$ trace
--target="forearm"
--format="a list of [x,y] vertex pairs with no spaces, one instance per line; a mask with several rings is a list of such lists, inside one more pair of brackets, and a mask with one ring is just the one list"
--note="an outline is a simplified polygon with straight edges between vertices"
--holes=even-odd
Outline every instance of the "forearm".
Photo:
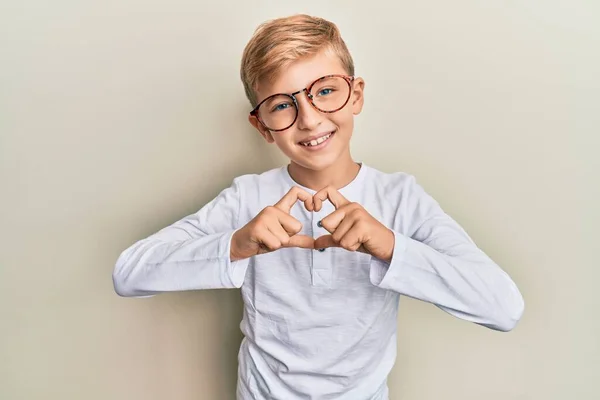
[[432,303],[454,316],[498,330],[507,331],[512,329],[521,317],[524,306],[522,296],[511,278],[471,241],[457,235],[440,237],[434,244],[438,249],[394,231],[396,241],[393,256],[389,263],[374,258],[371,264],[371,281],[380,287],[398,292],[407,296]]
[[113,281],[115,290],[119,295],[129,297],[147,296],[162,292],[222,288],[239,288],[242,284],[246,269],[248,264],[248,260],[231,261],[229,251],[230,242],[233,231],[215,234],[182,240],[165,240],[152,236],[136,243],[122,253],[117,260],[113,275]]

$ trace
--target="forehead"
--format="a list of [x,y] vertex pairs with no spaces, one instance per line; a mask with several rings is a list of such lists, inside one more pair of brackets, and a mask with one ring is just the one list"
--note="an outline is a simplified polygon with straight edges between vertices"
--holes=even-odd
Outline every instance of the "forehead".
[[333,74],[345,74],[347,73],[338,57],[330,52],[322,51],[313,56],[297,60],[288,66],[270,81],[264,80],[259,83],[256,91],[258,103],[272,94],[283,93],[292,93],[304,88],[317,79],[323,76]]

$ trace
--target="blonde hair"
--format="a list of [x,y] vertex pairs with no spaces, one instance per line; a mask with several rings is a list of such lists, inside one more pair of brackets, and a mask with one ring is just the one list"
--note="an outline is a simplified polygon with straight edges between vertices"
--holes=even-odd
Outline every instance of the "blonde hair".
[[275,79],[278,73],[287,66],[301,58],[314,55],[323,50],[330,51],[338,57],[349,75],[354,75],[354,64],[351,56],[337,26],[333,23],[324,19],[302,14],[267,21],[259,26],[245,48],[242,57],[240,73],[246,95],[253,107],[257,105],[255,90],[260,81]]

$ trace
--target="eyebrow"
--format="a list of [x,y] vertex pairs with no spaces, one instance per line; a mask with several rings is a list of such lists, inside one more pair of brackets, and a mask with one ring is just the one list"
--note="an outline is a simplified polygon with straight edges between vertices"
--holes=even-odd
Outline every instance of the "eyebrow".
[[285,92],[287,91],[282,91],[274,92],[264,97],[263,100],[269,97],[280,94],[290,95],[294,95],[299,93],[306,88],[316,81],[322,78],[331,75],[335,75],[333,74],[327,74],[320,76],[309,81],[308,84],[304,85],[301,89],[295,91]]

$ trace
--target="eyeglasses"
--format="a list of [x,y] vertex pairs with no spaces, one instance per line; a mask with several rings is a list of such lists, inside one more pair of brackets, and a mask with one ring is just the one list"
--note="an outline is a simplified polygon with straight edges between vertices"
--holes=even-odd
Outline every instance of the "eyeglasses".
[[297,95],[305,91],[311,105],[317,110],[324,113],[334,113],[344,108],[350,99],[352,84],[355,78],[353,76],[341,75],[328,75],[320,78],[311,83],[308,87],[290,94],[281,93],[272,95],[266,98],[257,105],[250,113],[251,116],[255,116],[262,125],[267,129],[271,131],[282,131],[291,127],[296,121],[298,117],[298,106]]

